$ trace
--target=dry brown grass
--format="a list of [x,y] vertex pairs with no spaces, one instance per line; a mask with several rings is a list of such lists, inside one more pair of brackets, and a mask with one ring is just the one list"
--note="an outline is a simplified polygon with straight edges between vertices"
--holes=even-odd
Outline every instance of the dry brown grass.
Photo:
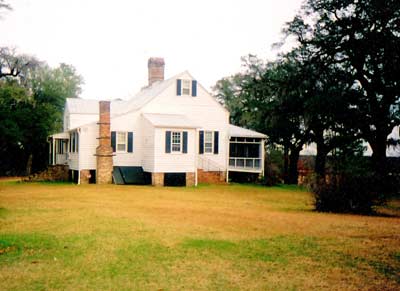
[[[313,213],[310,193],[294,189],[241,186],[202,186],[198,188],[162,188],[112,185],[24,184],[0,182],[0,241],[12,241],[9,247],[20,248],[19,252],[12,251],[0,255],[0,290],[7,290],[192,290],[400,290],[400,218]],[[32,241],[30,235],[45,235]]]

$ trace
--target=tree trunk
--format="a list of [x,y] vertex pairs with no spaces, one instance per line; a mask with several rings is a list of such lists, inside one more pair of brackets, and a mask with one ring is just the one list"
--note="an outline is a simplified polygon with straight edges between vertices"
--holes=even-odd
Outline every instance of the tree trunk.
[[387,140],[386,136],[384,137],[377,137],[374,142],[370,142],[371,147],[373,152],[372,155],[372,164],[373,176],[374,180],[373,184],[377,193],[385,196],[391,192],[392,190],[390,186],[390,181],[389,181],[387,164],[386,151]]
[[284,171],[283,176],[284,180],[284,184],[290,184],[289,177],[289,148],[288,146],[284,146]]
[[382,173],[386,174],[388,169],[387,169],[386,148],[386,139],[384,143],[378,141],[370,144],[373,152],[372,155],[372,164],[374,172],[378,174],[381,173],[382,175]]
[[326,165],[326,161],[327,151],[325,145],[320,143],[317,143],[317,153],[315,162],[315,166],[314,170],[316,174],[318,179],[325,179],[325,178],[326,170],[325,172]]
[[26,173],[25,171],[26,176],[32,175],[31,174],[32,168],[33,154],[29,154],[26,166]]
[[289,184],[298,184],[298,165],[300,150],[302,149],[297,149],[291,150],[289,158]]

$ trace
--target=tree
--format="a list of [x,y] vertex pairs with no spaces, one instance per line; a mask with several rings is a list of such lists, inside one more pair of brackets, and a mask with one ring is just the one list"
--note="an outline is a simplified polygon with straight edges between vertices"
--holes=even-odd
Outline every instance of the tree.
[[[1,72],[0,86],[0,135],[8,137],[1,141],[0,149],[2,153],[8,153],[1,156],[2,172],[12,171],[17,174],[30,173],[32,169],[36,171],[45,168],[48,156],[47,136],[60,130],[62,123],[62,113],[66,98],[78,96],[81,90],[82,79],[76,72],[75,68],[69,65],[63,64],[56,68],[51,68],[43,62],[36,61],[33,57],[15,54],[15,50],[3,49],[4,54],[0,54],[0,63],[3,64]],[[13,156],[13,161],[7,161],[9,155]]]
[[3,82],[0,82],[0,136],[2,137],[0,140],[0,172],[2,175],[7,174],[14,175],[22,173],[18,170],[24,168],[26,163],[26,158],[24,145],[28,141],[26,137],[26,130],[20,127],[23,124],[29,124],[29,116],[32,111],[32,100],[29,95],[27,90],[14,81]]
[[375,171],[379,173],[385,172],[387,140],[388,135],[396,125],[400,125],[400,84],[398,76],[400,75],[400,56],[399,52],[400,44],[400,2],[396,0],[366,0],[362,1],[356,0],[308,0],[302,10],[286,28],[286,34],[296,36],[298,43],[312,53],[311,60],[344,74],[349,81],[353,93],[350,106],[351,112],[351,123],[347,126],[356,128],[362,138],[369,142],[373,151],[373,160]]
[[0,10],[12,10],[12,7],[3,0],[0,0]]
[[299,154],[304,144],[307,140],[307,131],[304,127],[304,122],[302,119],[302,105],[297,88],[295,85],[295,78],[293,72],[296,68],[295,64],[288,61],[264,63],[255,57],[251,55],[243,59],[245,72],[220,80],[214,88],[215,96],[232,112],[231,121],[236,124],[247,127],[265,133],[268,137],[267,141],[271,144],[282,145],[284,154],[284,182],[288,184],[293,184],[297,183],[297,163],[299,158]]
[[17,54],[16,48],[0,47],[0,79],[9,78],[13,78],[17,80],[21,83],[24,83],[29,77],[30,73],[40,66],[41,64],[37,59],[31,56],[24,54]]

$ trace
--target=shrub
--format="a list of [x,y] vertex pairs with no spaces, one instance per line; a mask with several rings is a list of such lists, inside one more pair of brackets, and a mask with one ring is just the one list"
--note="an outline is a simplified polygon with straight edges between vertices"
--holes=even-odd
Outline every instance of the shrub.
[[267,147],[266,155],[264,163],[265,167],[264,168],[265,170],[263,184],[267,185],[268,186],[273,186],[282,183],[283,161],[283,154],[281,151],[270,146]]
[[323,178],[314,177],[311,189],[314,195],[315,201],[315,207],[317,211],[327,212],[352,213],[369,214],[373,212],[373,207],[384,203],[386,194],[385,189],[381,186],[388,182],[386,178],[372,172],[368,160],[361,156],[342,156],[340,157],[335,157],[332,162],[332,172]]
[[317,211],[327,212],[350,213],[355,213],[368,214],[372,212],[374,205],[382,204],[382,198],[380,197],[373,184],[374,179],[370,176],[363,176],[348,174],[344,174],[333,177],[329,182],[320,179],[317,183],[315,183],[312,190],[315,198],[315,207]]

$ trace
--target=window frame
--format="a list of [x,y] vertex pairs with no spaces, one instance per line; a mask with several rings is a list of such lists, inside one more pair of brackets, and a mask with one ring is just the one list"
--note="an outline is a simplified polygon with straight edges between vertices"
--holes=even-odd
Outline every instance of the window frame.
[[[190,79],[182,79],[181,84],[181,95],[190,96],[191,96],[191,89],[192,83]],[[186,90],[187,90],[187,94],[183,91]],[[186,89],[185,84],[187,84],[187,88]]]
[[[170,142],[171,153],[182,153],[183,145],[183,135],[182,131],[171,131],[171,144]],[[174,142],[174,134],[179,134],[179,144],[178,142]],[[179,150],[174,150],[174,145],[179,145]]]
[[[204,130],[203,146],[203,150],[204,154],[213,154],[214,152],[214,131],[206,130]],[[207,134],[210,134],[211,136],[211,141],[207,141],[207,137],[206,139]],[[206,143],[210,144],[211,145],[210,147],[206,147]],[[207,149],[211,150],[209,151],[205,150]]]
[[[128,142],[127,132],[123,131],[116,131],[115,146],[115,152],[120,153],[125,153],[127,152]],[[119,137],[120,134],[124,134],[125,138],[126,139],[122,142],[121,142]],[[124,150],[120,150],[118,146],[120,145],[124,145]]]
[[79,151],[79,135],[78,131],[75,130],[70,132],[70,137],[68,143],[69,143],[68,148],[68,153],[78,153]]

